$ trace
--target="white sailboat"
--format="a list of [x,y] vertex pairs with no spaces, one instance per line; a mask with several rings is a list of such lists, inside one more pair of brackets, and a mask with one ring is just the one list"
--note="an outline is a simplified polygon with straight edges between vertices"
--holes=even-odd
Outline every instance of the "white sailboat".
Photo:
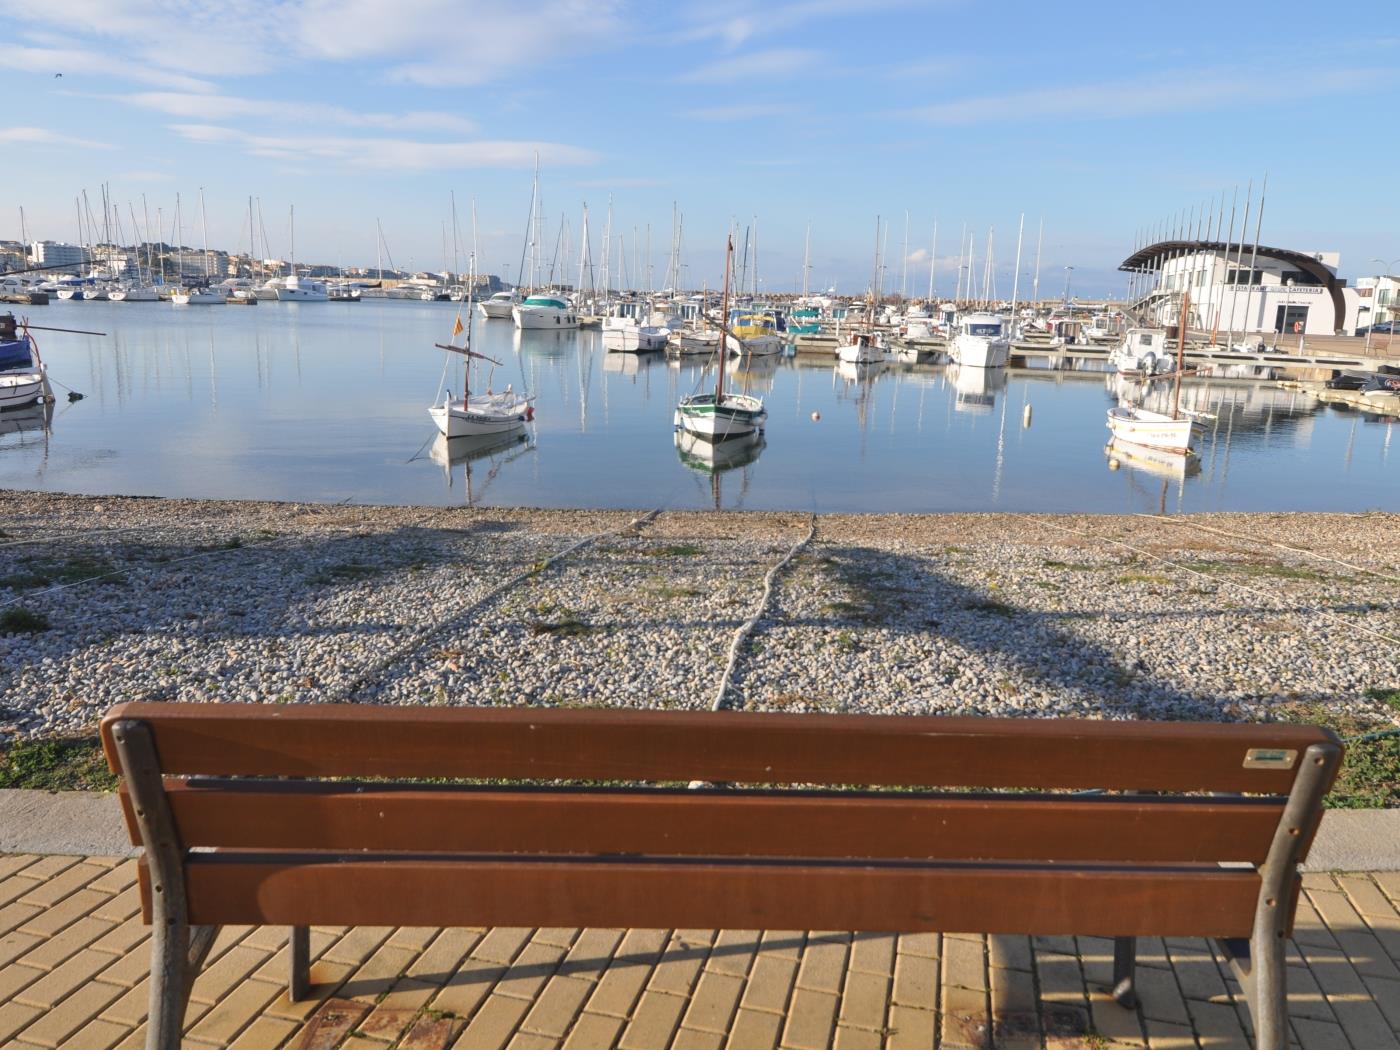
[[[504,433],[525,426],[534,416],[530,398],[514,392],[509,385],[503,393],[471,393],[472,359],[486,360],[497,366],[501,363],[470,349],[470,330],[463,325],[460,312],[454,322],[453,337],[464,335],[464,345],[434,344],[440,349],[464,356],[463,394],[455,400],[447,390],[442,401],[429,407],[429,414],[441,434],[450,439],[454,438]],[[471,317],[471,301],[467,305],[467,317]]]
[[[763,429],[767,416],[762,400],[754,396],[726,393],[724,389],[725,370],[722,361],[716,360],[716,385],[713,394],[694,394],[681,399],[675,413],[675,426],[699,437],[714,441],[746,436]],[[733,251],[732,237],[727,240],[721,317],[728,320],[729,290]]]
[[1172,414],[1149,411],[1136,404],[1124,403],[1107,410],[1107,425],[1115,441],[1126,442],[1184,456],[1193,454],[1193,442],[1203,434],[1203,428],[1197,420],[1181,414],[1179,406],[1181,370],[1183,361],[1190,296],[1185,292],[1180,321]]
[[329,302],[328,288],[324,282],[299,277],[296,272],[294,230],[294,205],[290,213],[290,273],[276,289],[276,297],[278,301],[310,302]]

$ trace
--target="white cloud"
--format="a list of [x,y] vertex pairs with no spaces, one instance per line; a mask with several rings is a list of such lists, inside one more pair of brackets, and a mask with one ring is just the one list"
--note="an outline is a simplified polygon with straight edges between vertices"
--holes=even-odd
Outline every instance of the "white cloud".
[[846,0],[800,0],[788,3],[752,3],[746,0],[726,3],[707,3],[691,12],[691,26],[681,34],[684,40],[716,40],[732,51],[753,39],[765,39],[772,35],[793,29],[809,21],[825,18],[867,17],[873,12],[916,5],[929,6],[929,0],[863,0],[859,4]]
[[740,121],[789,116],[797,109],[793,105],[776,103],[772,104],[752,103],[700,108],[689,111],[687,116],[693,119],[711,122],[723,122]]
[[26,127],[0,128],[0,145],[11,145],[60,146],[106,150],[116,148],[110,144],[64,135],[44,128]]
[[174,124],[171,129],[188,140],[206,144],[223,144],[235,146],[254,156],[280,160],[314,162],[323,167],[328,162],[350,169],[407,172],[488,167],[531,168],[538,154],[540,162],[555,165],[591,164],[599,158],[588,149],[550,142],[487,140],[468,142],[425,142],[395,138],[322,136],[285,136],[256,134],[217,125],[199,124]]
[[251,117],[282,122],[334,123],[348,126],[472,133],[477,127],[474,121],[451,114],[431,111],[415,111],[401,114],[365,112],[323,103],[305,102],[289,105],[282,101],[250,99],[230,96],[167,92],[146,92],[113,97],[129,104],[178,116],[214,121]]
[[807,49],[788,48],[751,52],[747,54],[714,61],[683,74],[677,79],[683,82],[708,84],[741,82],[758,78],[787,76],[811,67],[820,56],[818,52]]
[[[1139,78],[968,98],[916,108],[909,115],[938,125],[961,125],[1051,117],[1065,119],[1102,119],[1230,107],[1255,88],[1255,79],[1248,74],[1185,70]],[[1355,69],[1316,72],[1275,86],[1273,99],[1352,91],[1366,87],[1381,78],[1378,71]]]

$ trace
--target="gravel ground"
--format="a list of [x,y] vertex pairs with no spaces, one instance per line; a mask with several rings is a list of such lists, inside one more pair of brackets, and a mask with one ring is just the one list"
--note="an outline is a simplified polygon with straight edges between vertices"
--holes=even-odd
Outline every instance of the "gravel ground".
[[[136,699],[564,705],[705,709],[714,701],[735,629],[759,607],[764,575],[809,529],[806,515],[396,508],[86,497],[0,491],[0,618],[22,609],[46,618],[47,630],[0,633],[0,732],[28,737],[90,731],[110,703]],[[1230,719],[1288,717],[1306,708],[1395,719],[1398,713],[1371,693],[1400,686],[1400,515],[1221,514],[1174,518],[1030,515],[830,516],[818,519],[815,539],[778,578],[771,603],[741,653],[726,706],[752,709]]]

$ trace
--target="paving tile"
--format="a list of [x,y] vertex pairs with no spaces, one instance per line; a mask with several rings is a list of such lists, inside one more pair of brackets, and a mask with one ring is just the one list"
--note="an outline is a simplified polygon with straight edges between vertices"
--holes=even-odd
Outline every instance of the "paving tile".
[[943,984],[972,989],[985,990],[987,986],[985,947],[981,940],[945,937],[943,944],[943,963],[942,980]]
[[585,1012],[576,1020],[563,1044],[563,1050],[603,1050],[613,1046],[625,1022],[621,1018]]
[[742,1007],[748,1010],[763,1010],[780,1014],[785,1010],[798,968],[798,962],[785,956],[771,955],[760,955],[755,962],[742,994]]
[[263,1016],[258,1018],[229,1045],[229,1050],[272,1050],[285,1045],[292,1034],[297,1031],[298,1026],[295,1022],[267,1016]]
[[779,955],[784,955],[794,959],[799,958],[806,944],[807,934],[803,931],[764,931],[761,936],[760,952],[764,954]]
[[723,1050],[725,1039],[724,1034],[715,1032],[698,1030],[681,1027],[677,1032],[669,1050]]
[[418,1015],[418,1010],[390,1007],[381,1004],[374,1007],[371,1011],[359,1024],[356,1029],[357,1036],[372,1040],[381,1040],[388,1043],[395,1043],[410,1026]]
[[1369,997],[1383,1013],[1393,1030],[1400,1032],[1400,982],[1376,978],[1362,978]]
[[725,1046],[727,1050],[771,1050],[776,1047],[782,1030],[783,1019],[780,1015],[759,1011],[741,1009],[736,1014],[729,1031]]
[[927,1050],[934,1045],[937,1025],[937,1015],[932,1011],[897,1005],[892,1005],[889,1012],[887,1050]]
[[882,1050],[884,1041],[882,1032],[838,1024],[832,1046],[834,1050]]
[[748,974],[759,947],[759,933],[755,931],[719,931],[709,955],[703,964],[705,970],[743,978]]
[[436,927],[400,927],[393,930],[389,938],[388,943],[396,947],[411,949],[417,951],[422,951],[438,935],[440,928]]
[[330,999],[320,1005],[303,1032],[298,1050],[335,1050],[369,1010],[366,1004],[348,1000]]
[[[29,1005],[51,1008],[79,987],[92,979],[100,971],[112,962],[112,956],[94,952],[79,953],[37,980],[25,980],[24,985],[14,996]],[[0,973],[0,987],[3,987],[3,978],[11,971],[20,967],[12,966]],[[4,997],[4,992],[0,990],[0,997]]]
[[368,959],[389,936],[391,929],[383,927],[355,927],[341,937],[323,953],[321,958],[327,961],[358,966]]
[[454,1041],[459,1031],[464,1027],[464,1023],[450,1018],[437,1018],[424,1015],[418,1019],[398,1044],[397,1050],[446,1050]]
[[229,949],[196,977],[191,990],[191,999],[196,1002],[208,1004],[216,1003],[232,989],[247,978],[266,958],[264,953],[239,945]]
[[1029,937],[1014,935],[992,935],[987,938],[988,961],[989,967],[1028,971],[1033,970],[1031,941]]
[[533,931],[528,928],[516,928],[498,927],[490,930],[475,946],[471,953],[474,958],[501,963],[510,963],[521,951],[528,942]]
[[108,959],[110,964],[97,975],[96,979],[101,982],[120,985],[125,988],[133,987],[149,974],[151,962],[149,950],[142,946],[123,955],[113,955],[106,953],[95,953]]
[[67,866],[63,869],[36,882],[19,899],[26,903],[38,904],[45,907],[53,906],[70,895],[104,874],[104,871],[86,863],[80,862]]
[[622,941],[625,931],[614,929],[583,929],[570,947],[557,972],[564,975],[594,981],[600,979],[612,961],[613,955]]
[[107,895],[85,889],[81,889],[69,895],[56,904],[44,906],[41,912],[26,922],[22,928],[25,932],[46,936],[53,936],[75,922],[90,915],[98,919],[106,917],[100,914],[104,905],[112,900]]
[[1151,967],[1138,966],[1135,970],[1136,990],[1144,1018],[1179,1026],[1190,1026],[1190,1017],[1174,973],[1169,970],[1162,970]]
[[219,999],[201,1019],[187,1031],[188,1037],[221,1043],[230,1042],[245,1028],[262,1016],[267,1006],[280,996],[281,991],[277,986],[262,982],[249,980],[237,985]]
[[562,1039],[597,986],[593,982],[574,977],[555,975],[547,983],[535,999],[521,1025],[523,1031]]
[[1087,1002],[1078,960],[1071,956],[1038,952],[1035,959],[1043,1005],[1062,1005],[1087,1010]]
[[418,980],[444,982],[481,938],[481,933],[470,929],[449,928],[442,931],[411,964],[408,970],[408,975]]
[[1156,1020],[1146,1019],[1144,1023],[1148,1044],[1151,1050],[1197,1050],[1198,1045],[1192,1029],[1189,1024],[1179,1024]]
[[0,1004],[0,1045],[13,1038],[24,1028],[34,1021],[42,1013],[42,1009],[11,1000]]
[[793,994],[781,1038],[782,1045],[797,1050],[826,1050],[832,1040],[838,1001],[837,995],[798,986]]
[[649,991],[667,992],[676,995],[688,995],[695,982],[707,956],[708,944],[702,944],[683,938],[680,931],[676,931],[654,968],[647,985]]
[[934,1009],[938,977],[938,960],[930,957],[900,953],[896,957],[892,996],[894,1001],[906,1006],[930,1010]]
[[496,985],[495,994],[509,995],[524,999],[533,999],[553,976],[566,953],[566,949],[555,945],[531,941],[520,952]]
[[412,949],[395,947],[390,943],[384,943],[353,973],[340,990],[339,996],[373,1005],[396,984],[419,953]]
[[1183,995],[1185,999],[1206,1001],[1226,995],[1226,988],[1213,954],[1169,948],[1174,970]]
[[[987,1000],[985,990],[947,984],[945,980],[940,999],[941,1028],[940,1033],[940,1046],[951,1048],[975,1047],[979,1050],[987,1043],[990,1030],[990,1019],[987,1012]],[[945,949],[949,942],[945,939]]]
[[1355,1047],[1363,1047],[1367,1050],[1400,1050],[1400,1042],[1375,1002],[1349,998],[1331,1000],[1331,1005],[1343,1030]]
[[311,964],[309,971],[309,986],[305,998],[294,1002],[289,999],[285,977],[279,980],[263,982],[272,986],[277,993],[264,1012],[286,1019],[300,1020],[307,1018],[319,1009],[323,1002],[334,996],[352,972],[352,967],[347,964],[319,960]]
[[664,1050],[678,1026],[680,1017],[686,1005],[686,999],[682,996],[648,990],[643,995],[632,1013],[631,1018],[618,1043],[620,1050]]
[[135,885],[137,880],[138,861],[134,858],[128,858],[121,861],[107,869],[89,884],[88,888],[106,893],[117,894]]
[[134,885],[115,895],[109,896],[93,910],[94,916],[116,922],[120,922],[141,913],[141,900],[138,886]]
[[14,961],[20,959],[28,953],[45,945],[44,938],[15,931],[0,936],[0,969]]
[[892,976],[897,936],[891,933],[871,932],[861,932],[853,937],[848,967],[853,970],[883,975],[887,977]]
[[85,1050],[110,1050],[128,1037],[131,1031],[129,1027],[100,1019],[94,1019],[73,1034],[69,1042],[71,1046]]
[[471,1018],[488,997],[505,970],[501,964],[467,957],[431,1001],[431,1007],[463,1019]]
[[838,1025],[875,1030],[883,1028],[886,1018],[892,979],[882,974],[848,970],[839,1006]]
[[1297,1019],[1292,1022],[1293,1029],[1297,1036],[1302,1050],[1354,1050],[1339,1025],[1331,1023],[1304,1019]]
[[26,904],[18,901],[14,901],[0,908],[0,935],[16,929],[40,914],[44,910],[42,906],[35,904]]
[[1187,998],[1187,1006],[1203,1046],[1248,1046],[1244,1030],[1233,1004],[1205,1002]]
[[[119,954],[124,954],[134,951],[146,942],[150,935],[151,927],[143,923],[139,915],[107,927],[106,931],[92,946],[94,950]],[[150,954],[146,950],[142,949],[143,954]]]
[[42,1016],[21,1032],[24,1039],[49,1047],[69,1046],[69,1037],[93,1020],[113,1001],[123,993],[123,988],[89,981],[60,1002],[44,1011]]
[[745,985],[744,978],[733,975],[706,971],[702,974],[692,995],[689,1006],[682,1020],[683,1027],[705,1031],[724,1033],[730,1023]]
[[0,854],[0,882],[22,871],[40,859],[36,854]]
[[557,1038],[521,1032],[516,1032],[507,1045],[507,1050],[557,1050],[560,1044]]
[[811,991],[825,992],[833,995],[838,994],[841,988],[849,946],[844,940],[812,936],[802,953],[796,984],[799,988]]

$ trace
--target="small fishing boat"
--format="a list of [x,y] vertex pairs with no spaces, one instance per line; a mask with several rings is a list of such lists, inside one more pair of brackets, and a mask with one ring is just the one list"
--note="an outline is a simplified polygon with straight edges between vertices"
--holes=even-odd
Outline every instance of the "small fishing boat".
[[728,336],[726,344],[731,353],[748,354],[756,356],[781,353],[783,344],[782,322],[778,315],[768,310],[736,309],[728,313]]
[[[485,360],[498,367],[500,362],[470,349],[470,331],[463,325],[460,313],[455,320],[452,336],[464,335],[464,345],[459,346],[452,342],[434,345],[439,349],[462,355],[464,359],[463,392],[461,397],[454,399],[450,390],[445,391],[442,401],[429,407],[429,414],[441,434],[451,438],[504,433],[525,426],[533,417],[532,399],[517,393],[509,386],[502,392],[471,393],[472,360]],[[469,301],[466,312],[471,316],[471,305]],[[444,379],[448,369],[445,362]]]
[[1183,297],[1180,332],[1184,333],[1177,350],[1173,411],[1169,414],[1151,411],[1133,403],[1124,403],[1107,410],[1107,425],[1115,439],[1180,455],[1190,455],[1193,451],[1193,442],[1204,433],[1201,423],[1180,411],[1180,383],[1190,295],[1186,293]]
[[[762,430],[768,415],[761,399],[753,396],[726,393],[724,387],[725,367],[716,361],[716,385],[713,393],[695,394],[680,399],[673,422],[677,428],[712,441],[717,441],[746,436]],[[727,241],[721,317],[729,318],[729,286],[734,243],[730,237]],[[733,339],[732,333],[725,331],[726,339]]]
[[17,331],[13,315],[0,315],[0,409],[10,409],[28,406],[38,401],[53,400],[45,368],[37,353],[37,347],[28,332]]

